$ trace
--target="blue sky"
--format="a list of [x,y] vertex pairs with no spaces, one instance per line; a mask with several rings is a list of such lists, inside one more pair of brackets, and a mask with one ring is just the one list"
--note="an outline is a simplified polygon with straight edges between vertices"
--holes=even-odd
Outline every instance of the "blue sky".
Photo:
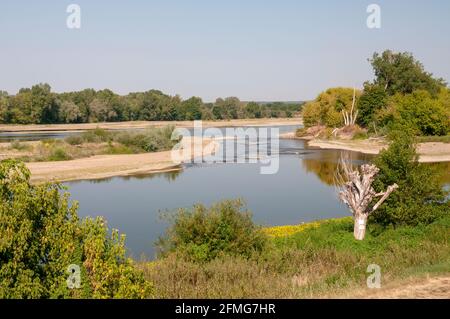
[[[450,0],[423,1],[399,0],[382,1],[372,0],[260,1],[210,0],[206,1],[144,0],[115,1],[73,0],[8,1],[2,0],[0,6],[0,88],[14,94],[22,87],[27,87],[40,82],[48,82],[56,92],[77,90],[91,87],[96,89],[109,88],[121,94],[155,88],[170,94],[179,94],[183,97],[200,96],[206,101],[211,101],[220,96],[236,96],[243,100],[299,100],[312,99],[323,89],[335,86],[359,86],[374,76],[367,60],[373,52],[388,49],[411,52],[435,75],[450,81]],[[66,28],[66,7],[72,3],[80,4],[82,12],[80,31]],[[366,8],[371,2],[381,6],[381,29],[368,29]]]

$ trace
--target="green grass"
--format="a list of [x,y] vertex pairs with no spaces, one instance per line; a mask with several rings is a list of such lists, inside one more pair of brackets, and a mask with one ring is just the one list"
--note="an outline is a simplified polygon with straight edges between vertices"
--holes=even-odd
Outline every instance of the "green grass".
[[[334,295],[353,289],[365,289],[368,265],[375,264],[381,266],[382,281],[386,283],[428,273],[450,273],[450,247],[449,243],[450,215],[426,226],[401,227],[380,232],[374,228],[369,228],[364,241],[356,241],[353,237],[353,221],[349,218],[316,222],[314,227],[298,227],[299,231],[292,234],[292,227],[286,228],[288,235],[272,237],[270,243],[264,251],[247,258],[234,256],[223,256],[202,264],[188,261],[175,253],[154,262],[141,264],[147,276],[155,285],[159,298],[291,298],[320,297]],[[280,235],[281,228],[275,232]]]

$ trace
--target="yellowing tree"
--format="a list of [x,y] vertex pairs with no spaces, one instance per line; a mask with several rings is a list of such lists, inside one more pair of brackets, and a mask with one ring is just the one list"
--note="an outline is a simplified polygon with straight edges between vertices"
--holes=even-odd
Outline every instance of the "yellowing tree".
[[[345,88],[339,87],[337,88],[331,88],[319,94],[319,96],[313,101],[309,102],[303,107],[302,114],[305,126],[305,127],[309,127],[317,125],[324,125],[330,127],[339,127],[344,125],[344,119],[342,115],[342,111],[350,111],[352,107],[354,88]],[[357,89],[356,94],[356,100],[362,94]]]

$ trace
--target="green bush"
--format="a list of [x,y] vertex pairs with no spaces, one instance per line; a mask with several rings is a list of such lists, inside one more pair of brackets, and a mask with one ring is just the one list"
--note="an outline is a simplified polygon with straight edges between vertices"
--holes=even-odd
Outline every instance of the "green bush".
[[[106,222],[100,218],[80,220],[77,215],[77,204],[69,202],[69,193],[61,194],[61,187],[57,184],[31,185],[29,181],[30,173],[23,163],[8,160],[0,162],[0,298],[142,298],[152,296],[152,285],[144,279],[143,274],[135,269],[132,261],[125,256],[124,235],[120,236],[116,230],[110,233],[106,226]],[[68,269],[69,265],[77,265],[80,269],[80,288],[71,290],[67,283],[69,276]]]
[[63,148],[57,147],[52,150],[50,155],[48,158],[49,161],[59,161],[70,160],[71,158],[71,157]]
[[433,98],[427,91],[414,91],[413,93],[405,95],[397,94],[390,99],[388,107],[377,112],[377,119],[381,125],[386,125],[393,131],[396,125],[402,125],[414,130],[417,135],[432,135],[440,136],[447,135],[450,131],[450,121],[449,112],[443,100],[439,98]]
[[84,143],[84,140],[82,136],[78,135],[72,135],[65,138],[65,142],[66,142],[71,145],[80,145]]
[[363,130],[358,130],[353,136],[353,140],[363,140],[368,138],[369,136],[367,132]]
[[161,238],[158,243],[158,248],[163,255],[169,252],[174,251],[181,253],[182,256],[194,261],[206,261],[211,260],[222,254],[249,257],[255,252],[260,252],[266,244],[266,237],[256,225],[252,222],[251,215],[248,211],[244,209],[243,203],[239,200],[226,200],[213,205],[209,208],[199,204],[190,209],[180,209],[174,217],[173,223],[167,231],[165,237]]
[[114,134],[104,129],[98,128],[91,130],[84,132],[83,132],[81,136],[83,140],[89,143],[96,143],[107,142],[111,140],[111,135]]
[[415,149],[416,147],[412,133],[407,127],[401,130],[393,131],[390,137],[392,141],[388,149],[381,152],[379,156],[375,159],[375,164],[381,169],[374,183],[376,191],[383,191],[390,185],[397,183],[400,187],[392,193],[385,202],[370,218],[375,222],[383,226],[394,225],[392,226],[407,225],[428,224],[445,214],[450,212],[449,202],[446,198],[446,192],[444,191],[440,176],[434,167],[424,164],[418,163],[418,156]]

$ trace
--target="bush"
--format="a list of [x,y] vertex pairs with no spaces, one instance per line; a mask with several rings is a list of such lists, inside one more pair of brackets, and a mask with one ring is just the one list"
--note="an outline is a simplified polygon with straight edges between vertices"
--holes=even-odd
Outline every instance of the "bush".
[[250,212],[244,210],[243,203],[239,200],[228,200],[213,205],[209,208],[199,204],[190,209],[180,209],[174,217],[173,225],[167,230],[165,237],[160,239],[158,243],[158,248],[163,255],[169,252],[174,251],[181,253],[182,256],[194,261],[206,261],[211,260],[222,254],[249,257],[255,252],[260,252],[266,244],[266,236],[252,221]]
[[358,130],[354,133],[353,138],[353,140],[363,140],[368,138],[369,136],[367,132],[368,131],[362,130]]
[[449,200],[446,201],[446,193],[440,180],[440,177],[435,168],[429,166],[418,162],[418,156],[415,149],[416,145],[411,131],[406,128],[401,129],[403,130],[393,131],[390,137],[392,141],[388,149],[381,152],[379,156],[375,159],[375,164],[381,169],[374,183],[376,191],[381,191],[386,189],[390,185],[396,183],[400,186],[396,191],[391,194],[385,202],[371,217],[373,221],[384,226],[393,225],[393,226],[406,225],[428,224],[435,220],[441,216],[450,212]]
[[111,135],[114,134],[104,129],[99,128],[97,127],[96,129],[83,132],[81,136],[83,140],[89,143],[96,143],[107,142],[111,140]]
[[13,140],[15,141],[11,142],[11,148],[15,149],[16,150],[21,151],[25,150],[30,149],[30,146],[17,140]]
[[84,140],[82,136],[78,135],[73,135],[66,137],[65,140],[68,144],[73,145],[80,145],[84,143]]
[[[125,257],[124,236],[120,236],[116,230],[110,233],[106,226],[106,222],[100,218],[80,220],[77,215],[77,203],[69,204],[69,193],[60,194],[61,188],[58,184],[31,185],[29,181],[30,173],[24,164],[10,160],[0,162],[0,298],[137,298],[150,297],[153,287],[144,279],[143,274],[135,269],[132,261]],[[72,264],[80,267],[80,289],[69,289],[67,282],[69,278],[68,268]]]
[[377,117],[381,125],[388,125],[392,130],[395,125],[400,124],[415,130],[416,134],[423,135],[434,135],[441,136],[450,133],[450,120],[449,115],[443,100],[434,98],[427,91],[415,91],[411,94],[405,95],[398,94],[391,98],[388,108],[378,111]]
[[49,161],[59,161],[70,160],[71,158],[72,157],[68,154],[67,153],[65,149],[59,147],[55,147],[51,152],[51,153],[48,158]]

